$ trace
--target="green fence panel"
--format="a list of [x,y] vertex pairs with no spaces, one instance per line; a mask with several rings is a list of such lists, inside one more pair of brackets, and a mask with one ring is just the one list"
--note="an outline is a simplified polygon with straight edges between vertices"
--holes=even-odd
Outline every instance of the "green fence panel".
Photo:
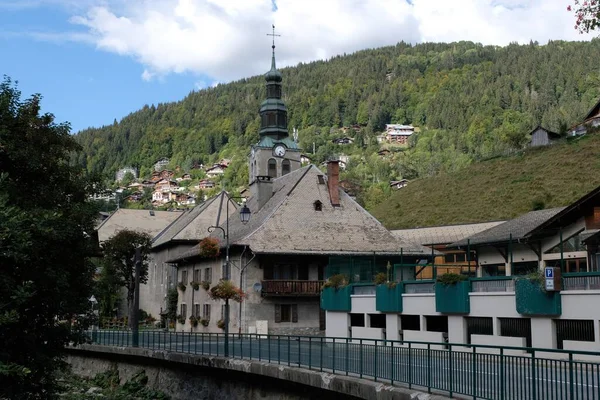
[[438,312],[448,314],[468,314],[470,311],[470,303],[469,294],[471,287],[471,282],[467,279],[466,281],[462,281],[452,285],[444,285],[437,282],[435,286],[436,310]]
[[526,279],[519,279],[515,282],[516,302],[516,308],[518,313],[524,315],[561,315],[561,296],[560,292],[544,292],[540,283]]
[[321,295],[321,309],[329,311],[351,311],[351,300],[350,296],[352,291],[352,286],[349,285],[341,288],[333,288],[329,287],[322,290]]
[[376,286],[376,307],[377,311],[382,312],[394,312],[401,313],[403,309],[402,297],[403,291],[403,287],[402,283],[396,283],[394,287],[389,287],[388,284],[384,284]]

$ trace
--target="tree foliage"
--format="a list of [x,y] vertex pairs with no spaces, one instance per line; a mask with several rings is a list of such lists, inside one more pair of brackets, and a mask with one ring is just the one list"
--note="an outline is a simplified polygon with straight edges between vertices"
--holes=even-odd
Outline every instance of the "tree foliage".
[[574,0],[574,6],[568,5],[567,10],[569,11],[573,11],[576,17],[576,20],[574,28],[581,33],[586,33],[598,29],[600,26],[600,3],[596,0],[587,0],[583,1],[579,0]]
[[140,283],[147,283],[148,275],[148,258],[151,246],[151,236],[144,232],[139,232],[126,229],[118,231],[114,236],[102,243],[102,249],[105,260],[105,266],[109,268],[112,282],[120,286],[126,288],[127,293],[126,297],[130,316],[138,310],[133,310],[133,304],[135,288],[135,274],[136,248],[140,248],[141,261],[140,276]]
[[62,348],[69,343],[83,340],[82,329],[86,327],[86,314],[90,308],[88,301],[91,294],[93,267],[88,258],[93,251],[89,234],[94,230],[95,208],[87,199],[91,193],[92,183],[79,168],[72,167],[68,163],[71,153],[81,149],[69,133],[69,123],[56,124],[53,114],[40,114],[41,96],[35,95],[25,100],[21,100],[21,93],[7,77],[0,85],[0,398],[31,399],[51,397],[55,390],[54,371],[62,365]]

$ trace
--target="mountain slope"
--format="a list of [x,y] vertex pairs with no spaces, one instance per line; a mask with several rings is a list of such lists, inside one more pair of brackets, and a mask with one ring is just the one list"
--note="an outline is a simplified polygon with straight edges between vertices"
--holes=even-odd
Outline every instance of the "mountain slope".
[[435,177],[415,180],[372,210],[372,214],[390,229],[395,229],[509,219],[532,210],[567,205],[600,185],[600,135],[596,133],[585,137],[544,148],[530,149],[516,156],[499,158],[473,164],[454,174],[443,174]]
[[[376,152],[375,132],[382,129],[386,122],[409,123],[422,128],[412,147],[384,168],[367,159],[357,176],[363,187],[396,178],[413,178],[458,170],[471,162],[522,144],[526,132],[539,122],[556,131],[563,131],[582,117],[600,94],[600,67],[596,61],[600,56],[600,40],[588,42],[552,42],[547,45],[484,46],[468,42],[444,44],[426,43],[413,46],[403,43],[394,46],[363,51],[282,70],[285,100],[289,109],[289,125],[300,129],[300,145],[307,151],[317,148],[312,160],[317,163],[343,151],[331,143],[331,139],[342,134],[335,128],[357,124],[363,126],[354,136],[371,145],[344,147],[343,152],[359,160]],[[249,145],[257,141],[259,124],[257,109],[264,96],[264,80],[259,76],[192,93],[180,102],[148,106],[111,125],[84,130],[75,136],[84,149],[75,160],[90,169],[111,176],[118,168],[128,165],[138,166],[144,176],[152,165],[160,157],[170,157],[174,166],[180,166],[185,170],[196,162],[211,163],[222,157],[233,158],[239,168],[244,166]],[[230,184],[244,184],[244,179],[231,176]],[[265,60],[265,72],[270,61]]]

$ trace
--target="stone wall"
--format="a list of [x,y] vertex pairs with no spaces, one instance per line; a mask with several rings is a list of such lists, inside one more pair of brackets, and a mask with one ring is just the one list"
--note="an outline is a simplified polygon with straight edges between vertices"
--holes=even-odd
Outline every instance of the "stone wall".
[[139,348],[125,348],[90,345],[83,345],[78,348],[70,348],[66,350],[66,361],[70,364],[74,374],[85,377],[91,377],[111,369],[117,369],[122,382],[128,380],[143,369],[148,377],[148,386],[165,393],[174,400],[210,399],[245,400],[296,400],[325,399],[405,400],[414,399],[425,400],[448,399],[444,397],[356,378],[262,362],[159,351]]

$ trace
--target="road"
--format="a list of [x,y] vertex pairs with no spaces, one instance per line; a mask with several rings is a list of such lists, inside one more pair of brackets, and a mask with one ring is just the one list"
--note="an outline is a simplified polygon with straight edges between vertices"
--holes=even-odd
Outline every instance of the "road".
[[[418,389],[449,393],[481,399],[539,399],[600,400],[600,363],[574,361],[538,358],[533,363],[530,355],[509,355],[474,353],[470,350],[465,351],[402,347],[394,346],[374,345],[373,341],[365,340],[362,344],[357,340],[337,339],[335,343],[324,338],[297,338],[285,336],[230,335],[229,346],[229,357],[250,359],[389,382],[408,384]],[[139,347],[186,353],[223,356],[225,347],[223,334],[199,334],[179,332],[140,331]],[[95,343],[118,346],[131,346],[131,333],[122,331],[97,331]]]

